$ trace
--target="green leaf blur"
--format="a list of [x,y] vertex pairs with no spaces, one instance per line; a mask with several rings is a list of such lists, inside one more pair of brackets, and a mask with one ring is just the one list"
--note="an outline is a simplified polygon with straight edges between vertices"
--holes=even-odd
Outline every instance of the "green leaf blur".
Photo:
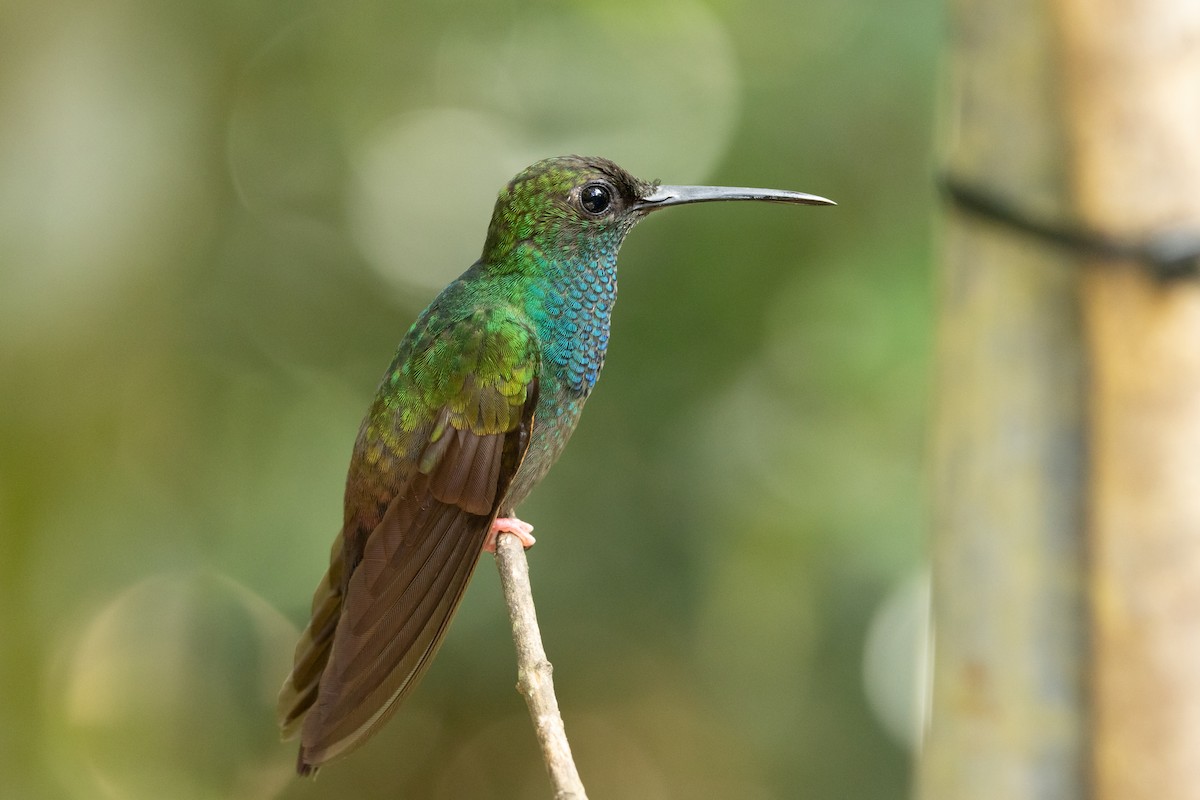
[[869,703],[863,675],[892,675],[903,702],[913,670],[864,667],[872,618],[920,567],[925,510],[922,473],[931,336],[932,126],[940,18],[934,2],[742,0],[586,3],[384,2],[305,3],[16,0],[0,7],[0,491],[0,796],[18,798],[537,798],[549,793],[516,680],[511,643],[494,569],[483,563],[435,667],[405,709],[364,749],[306,782],[290,775],[294,746],[274,740],[273,699],[341,517],[342,481],[357,427],[396,343],[425,302],[478,257],[495,193],[516,170],[543,156],[574,152],[607,156],[644,179],[798,189],[834,198],[838,208],[802,209],[746,204],[697,206],[648,219],[624,245],[608,366],[567,453],[521,510],[537,527],[531,577],[566,725],[592,797],[904,798],[910,780],[903,728]]

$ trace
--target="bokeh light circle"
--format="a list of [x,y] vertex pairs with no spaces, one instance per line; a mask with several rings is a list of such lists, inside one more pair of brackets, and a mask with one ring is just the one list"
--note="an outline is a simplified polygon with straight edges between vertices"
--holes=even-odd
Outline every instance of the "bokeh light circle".
[[287,669],[296,630],[280,613],[248,589],[223,576],[202,572],[155,575],[127,588],[90,618],[66,660],[51,711],[63,781],[79,797],[121,800],[263,800],[279,793],[291,778],[293,749],[280,743],[274,721],[274,700]]
[[[299,19],[266,42],[242,75],[227,134],[228,164],[240,199],[254,213],[300,213],[344,222],[366,261],[389,281],[403,287],[442,285],[478,258],[496,192],[517,170],[543,157],[571,153],[608,156],[642,177],[676,183],[701,182],[729,148],[740,106],[741,82],[730,36],[719,17],[697,0],[668,0],[650,7],[618,3],[542,7],[520,11],[493,25],[448,14],[434,23],[408,25],[381,8],[370,30],[359,19],[317,14]],[[355,63],[326,71],[320,85],[306,79],[313,63],[326,63],[330,41],[355,43]],[[416,71],[397,68],[397,51],[428,53]]]
[[481,112],[456,109],[437,109],[406,114],[377,127],[361,144],[353,158],[354,171],[346,206],[352,237],[369,264],[391,282],[429,286],[446,284],[479,257],[497,189],[534,154],[522,151],[519,138],[501,119]]
[[930,680],[930,663],[931,633],[929,624],[930,578],[927,570],[921,570],[898,583],[877,609],[865,637],[863,660],[863,685],[868,702],[880,724],[896,742],[912,752],[918,752],[923,731]]

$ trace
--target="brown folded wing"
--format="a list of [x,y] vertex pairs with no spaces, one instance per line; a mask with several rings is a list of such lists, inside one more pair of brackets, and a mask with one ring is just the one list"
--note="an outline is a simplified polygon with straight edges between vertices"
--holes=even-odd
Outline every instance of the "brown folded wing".
[[[335,543],[330,568],[314,596],[312,619],[298,646],[293,672],[281,691],[279,702],[280,724],[286,737],[301,733],[298,769],[303,775],[361,745],[397,708],[427,669],[462,598],[500,504],[528,448],[537,400],[537,380],[533,376],[516,396],[511,382],[493,388],[468,379],[462,389],[471,401],[441,408],[425,431],[426,442],[403,472],[403,477],[377,524],[363,528],[349,524]],[[502,408],[519,402],[510,415]]]

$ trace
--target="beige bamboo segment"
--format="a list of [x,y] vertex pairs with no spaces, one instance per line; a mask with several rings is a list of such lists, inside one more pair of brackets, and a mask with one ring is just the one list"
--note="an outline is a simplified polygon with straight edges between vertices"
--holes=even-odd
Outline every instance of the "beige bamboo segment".
[[[1098,265],[1087,274],[1083,293],[1091,375],[1089,443],[1093,475],[1089,501],[1094,669],[1094,795],[1102,800],[1180,800],[1200,797],[1200,286],[1193,279],[1162,285],[1132,265]],[[1082,218],[1105,233],[1139,239],[1170,228],[1200,229],[1200,4],[1190,0],[1059,0],[1076,196]]]
[[[1085,796],[1084,605],[1082,598],[1082,446],[1081,347],[1077,309],[1078,269],[1069,256],[989,222],[949,210],[946,217],[941,278],[934,476],[933,589],[934,668],[930,716],[917,776],[917,796],[924,800],[1080,800]],[[952,0],[948,168],[954,174],[1056,218],[1065,215],[1065,162],[1054,77],[1057,68],[1051,7],[1033,0]]]

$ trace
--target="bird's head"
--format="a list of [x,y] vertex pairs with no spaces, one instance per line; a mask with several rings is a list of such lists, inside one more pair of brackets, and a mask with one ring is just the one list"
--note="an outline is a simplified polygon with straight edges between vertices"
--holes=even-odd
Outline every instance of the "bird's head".
[[780,190],[699,186],[666,186],[640,180],[607,159],[572,155],[541,160],[522,171],[498,194],[483,253],[483,262],[498,265],[523,244],[549,258],[560,253],[605,252],[613,257],[628,231],[649,212],[676,205],[710,201],[755,200],[772,202],[829,205],[833,202],[814,195]]
[[604,242],[616,247],[640,217],[633,209],[637,202],[655,187],[634,177],[607,159],[566,156],[539,161],[515,176],[499,194],[489,228],[483,255],[484,261],[496,264],[521,245],[527,244],[547,255],[564,251],[574,251],[581,245]]

